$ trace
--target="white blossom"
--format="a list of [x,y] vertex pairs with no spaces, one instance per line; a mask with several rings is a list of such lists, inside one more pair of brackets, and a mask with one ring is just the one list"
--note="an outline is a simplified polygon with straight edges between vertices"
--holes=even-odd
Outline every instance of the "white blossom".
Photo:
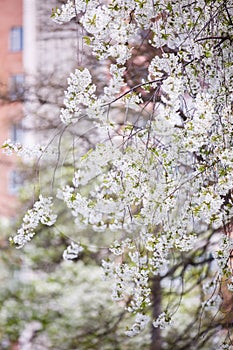
[[135,318],[135,322],[132,327],[125,332],[126,335],[130,337],[132,337],[136,335],[142,331],[147,325],[150,320],[150,317],[146,315],[139,313],[137,313]]
[[40,194],[39,200],[35,202],[33,208],[28,210],[23,218],[23,222],[21,227],[17,230],[17,235],[9,240],[15,244],[16,244],[17,248],[22,248],[26,243],[32,239],[36,232],[35,231],[39,224],[40,223],[44,225],[50,226],[54,225],[56,221],[57,215],[52,213],[52,205],[53,207],[52,197],[44,197]]
[[83,249],[83,248],[78,241],[77,243],[71,242],[71,245],[68,246],[63,253],[63,259],[66,260],[70,260],[74,259],[78,257],[81,251],[82,253]]
[[[69,22],[70,20],[76,16],[75,8],[73,0],[68,0],[67,3],[62,5],[61,8],[62,9],[55,9],[52,15],[52,19],[56,22],[60,24],[65,22]],[[83,1],[82,0],[79,2],[83,3]]]
[[168,312],[166,311],[167,312],[163,312],[153,321],[153,325],[155,328],[159,328],[158,327],[162,329],[164,329],[173,324],[172,319]]
[[213,255],[217,262],[219,268],[220,274],[227,275],[231,274],[231,268],[230,270],[229,260],[231,253],[233,250],[233,240],[232,238],[225,235],[222,235],[219,243],[219,247],[214,253],[213,251]]

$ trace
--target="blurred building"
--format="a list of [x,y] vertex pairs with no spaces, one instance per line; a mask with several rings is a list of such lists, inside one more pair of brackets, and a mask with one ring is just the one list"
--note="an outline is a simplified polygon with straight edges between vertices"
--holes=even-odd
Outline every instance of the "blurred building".
[[[25,133],[24,141],[30,145],[42,138],[40,136],[46,135],[46,129],[56,126],[56,120],[59,120],[60,107],[63,102],[64,92],[67,82],[67,77],[73,68],[79,64],[81,52],[79,46],[79,28],[75,21],[62,25],[53,22],[51,18],[52,9],[60,6],[65,1],[53,0],[23,0],[23,7],[24,29],[24,45],[23,60],[25,76],[26,100],[24,105],[25,111],[24,125]],[[32,128],[37,130],[36,134],[31,132]],[[28,128],[29,132],[26,132]]]
[[[52,21],[50,17],[52,9],[60,6],[63,1],[55,0],[1,0],[0,27],[0,146],[7,139],[29,145],[37,142],[39,134],[46,134],[45,129],[50,127],[56,119],[59,120],[59,107],[62,102],[64,89],[66,85],[67,77],[73,67],[80,64],[82,52],[80,51],[78,38],[79,34],[77,24],[73,22],[64,26],[60,26]],[[0,150],[0,217],[14,217],[17,211],[17,194],[22,178],[17,170],[17,158],[4,155]]]
[[[14,141],[19,141],[21,132],[20,122],[23,116],[23,109],[21,100],[23,92],[23,82],[24,78],[23,59],[23,0],[1,0],[0,23],[0,145],[6,140],[10,138]],[[14,215],[16,208],[16,195],[18,184],[18,176],[16,168],[16,159],[13,157],[4,156],[1,151],[0,156],[0,216],[9,217]]]

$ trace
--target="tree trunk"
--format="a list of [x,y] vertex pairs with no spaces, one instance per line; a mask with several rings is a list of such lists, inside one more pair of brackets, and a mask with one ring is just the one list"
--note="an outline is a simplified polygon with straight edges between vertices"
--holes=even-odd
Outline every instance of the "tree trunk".
[[225,323],[227,325],[225,326],[232,324],[233,322],[233,293],[228,288],[228,282],[229,284],[231,279],[226,277],[227,276],[223,276],[221,280],[220,290],[219,293],[222,299],[222,302],[220,306],[221,318],[221,323]]
[[[152,294],[152,301],[153,315],[153,319],[156,319],[161,313],[161,303],[162,299],[161,290],[160,278],[159,276],[155,276],[152,281],[152,288],[151,286]],[[152,324],[151,335],[151,343],[150,350],[162,350],[162,346],[161,329],[159,328],[155,328]]]

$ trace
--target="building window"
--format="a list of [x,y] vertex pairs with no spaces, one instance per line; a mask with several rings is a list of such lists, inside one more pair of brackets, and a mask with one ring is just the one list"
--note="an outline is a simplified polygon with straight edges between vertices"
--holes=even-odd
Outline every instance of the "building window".
[[17,171],[16,170],[12,170],[10,173],[9,178],[9,193],[13,195],[17,194],[21,187],[22,187],[23,181],[21,174]]
[[17,143],[22,143],[23,139],[23,128],[21,123],[20,122],[16,124],[12,124],[10,128],[10,138],[12,142]]
[[10,77],[9,86],[9,97],[11,101],[21,100],[23,99],[24,91],[24,75],[22,74],[16,74],[18,75],[13,75]]
[[10,50],[13,52],[21,51],[23,48],[23,28],[20,26],[15,26],[17,27],[12,27],[10,31]]

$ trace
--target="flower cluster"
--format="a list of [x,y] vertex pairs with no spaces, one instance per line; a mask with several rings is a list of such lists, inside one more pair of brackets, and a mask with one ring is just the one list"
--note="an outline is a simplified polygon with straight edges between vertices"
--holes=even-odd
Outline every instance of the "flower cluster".
[[147,325],[151,318],[143,314],[139,313],[137,313],[135,318],[135,322],[130,329],[127,329],[125,333],[127,336],[132,337],[136,335],[146,328]]
[[71,73],[68,79],[68,88],[65,92],[65,96],[64,101],[65,108],[61,108],[61,119],[64,124],[68,124],[72,122],[77,122],[82,114],[82,106],[86,107],[86,114],[91,114],[87,112],[89,109],[90,111],[94,109],[95,113],[92,112],[92,116],[97,116],[100,112],[100,105],[96,99],[95,92],[96,88],[94,84],[90,83],[92,82],[91,74],[86,67],[84,70],[80,70],[76,69],[75,73]]
[[70,244],[63,253],[63,259],[66,260],[70,260],[78,258],[79,254],[83,251],[83,248],[78,241],[78,243],[71,242],[71,246]]
[[4,154],[8,155],[12,155],[13,154],[18,156],[19,157],[26,163],[26,162],[40,159],[43,157],[45,157],[47,161],[50,158],[54,158],[54,156],[57,156],[57,148],[44,146],[39,144],[34,144],[36,145],[30,146],[24,145],[17,142],[15,143],[9,139],[5,141],[1,147]]
[[213,253],[214,257],[216,260],[218,264],[219,270],[221,275],[224,275],[228,277],[232,275],[232,268],[230,265],[230,256],[233,250],[233,238],[231,238],[225,235],[224,234],[221,238],[219,245],[218,250]]
[[35,234],[36,229],[40,223],[44,225],[51,226],[56,222],[57,215],[53,214],[52,209],[53,204],[52,197],[44,197],[40,194],[39,200],[34,203],[33,208],[28,210],[23,219],[22,226],[17,230],[17,235],[10,239],[11,242],[15,244],[17,248],[21,248],[28,242],[32,239]]
[[172,325],[172,319],[167,310],[166,311],[160,314],[156,319],[156,320],[153,321],[153,326],[156,328],[160,327],[159,328],[163,329],[167,328],[167,327]]
[[[58,7],[55,11],[54,9],[51,16],[54,21],[60,24],[63,23],[68,22],[73,18],[77,15],[76,14],[74,4],[72,0],[68,0],[67,3],[62,5],[60,10]],[[81,0],[80,2],[82,2]]]
[[3,144],[1,147],[3,151],[6,155],[12,155],[13,153],[20,154],[21,154],[22,150],[22,145],[18,143],[14,143],[9,139],[7,139]]

